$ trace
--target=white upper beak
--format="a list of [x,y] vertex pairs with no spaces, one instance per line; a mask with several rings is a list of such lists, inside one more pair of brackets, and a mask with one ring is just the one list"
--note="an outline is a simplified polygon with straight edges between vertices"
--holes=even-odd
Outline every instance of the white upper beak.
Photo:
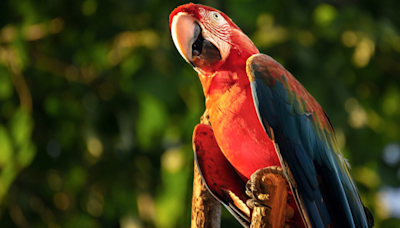
[[172,21],[171,28],[171,34],[175,45],[179,52],[182,56],[189,64],[193,65],[192,61],[192,44],[196,41],[197,37],[193,35],[195,35],[196,24],[196,20],[191,16],[184,12],[180,12],[174,16]]

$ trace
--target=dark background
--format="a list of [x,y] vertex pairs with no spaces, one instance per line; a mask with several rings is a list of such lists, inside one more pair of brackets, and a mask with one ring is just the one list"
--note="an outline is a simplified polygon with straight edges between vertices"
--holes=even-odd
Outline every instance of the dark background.
[[[204,109],[204,97],[196,73],[181,57],[172,42],[168,22],[169,12],[185,2],[157,0],[91,0],[79,1],[57,0],[1,0],[0,5],[0,227],[111,227],[134,228],[154,227],[161,228],[189,227],[193,162],[191,143],[192,131]],[[201,1],[225,12],[252,39],[262,52],[272,56],[292,72],[325,109],[334,125],[342,151],[352,165],[352,173],[364,202],[374,214],[377,227],[400,227],[400,193],[399,187],[400,131],[400,1],[353,1],[235,0],[215,1]],[[225,210],[223,218],[223,227],[240,227]]]

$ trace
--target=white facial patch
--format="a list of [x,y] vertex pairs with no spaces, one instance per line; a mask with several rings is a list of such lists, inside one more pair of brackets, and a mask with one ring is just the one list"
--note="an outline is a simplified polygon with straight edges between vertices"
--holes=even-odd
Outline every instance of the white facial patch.
[[221,57],[224,62],[229,55],[231,47],[230,40],[230,25],[220,13],[215,11],[208,11],[202,8],[199,8],[199,14],[203,19],[203,23],[199,23],[202,29],[202,34],[203,38],[209,41],[219,49]]

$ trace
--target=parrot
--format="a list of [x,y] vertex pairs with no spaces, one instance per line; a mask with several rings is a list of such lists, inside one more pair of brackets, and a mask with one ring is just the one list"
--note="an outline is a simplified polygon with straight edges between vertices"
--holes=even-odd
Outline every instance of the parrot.
[[277,167],[281,169],[290,187],[287,191],[290,199],[286,205],[294,209],[294,216],[287,221],[295,227],[332,228],[336,227],[347,228],[368,228],[374,225],[373,217],[368,208],[364,206],[350,172],[350,167],[347,161],[342,155],[331,123],[325,111],[292,74],[270,56],[261,54],[250,38],[224,13],[214,8],[199,4],[188,3],[177,7],[170,13],[169,22],[173,42],[183,59],[191,65],[198,74],[204,92],[206,112],[211,125],[199,124],[194,128],[193,139],[195,160],[203,181],[213,196],[221,202],[244,227],[250,227],[252,210],[245,202],[250,198],[245,194],[246,186],[253,173],[260,169]]

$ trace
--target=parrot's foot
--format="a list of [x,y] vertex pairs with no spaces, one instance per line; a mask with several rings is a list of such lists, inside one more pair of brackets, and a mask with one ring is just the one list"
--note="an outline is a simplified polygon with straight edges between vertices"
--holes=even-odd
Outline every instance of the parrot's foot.
[[250,198],[246,203],[248,207],[253,209],[252,218],[252,224],[256,225],[253,227],[262,227],[258,224],[271,224],[271,227],[296,227],[290,221],[294,215],[294,209],[287,203],[291,198],[289,192],[290,191],[288,182],[285,174],[281,167],[273,166],[257,170],[254,174],[252,174],[250,179],[246,185],[246,193]]
[[263,206],[269,208],[271,208],[268,204],[270,196],[269,194],[270,190],[266,189],[266,185],[262,182],[268,181],[265,178],[267,174],[273,174],[282,176],[286,181],[286,178],[283,171],[281,167],[275,166],[270,166],[272,167],[268,167],[261,169],[258,170],[251,175],[251,179],[247,182],[246,187],[246,195],[248,195],[251,199],[247,200],[246,204],[249,208],[253,209],[254,207],[258,207]]

